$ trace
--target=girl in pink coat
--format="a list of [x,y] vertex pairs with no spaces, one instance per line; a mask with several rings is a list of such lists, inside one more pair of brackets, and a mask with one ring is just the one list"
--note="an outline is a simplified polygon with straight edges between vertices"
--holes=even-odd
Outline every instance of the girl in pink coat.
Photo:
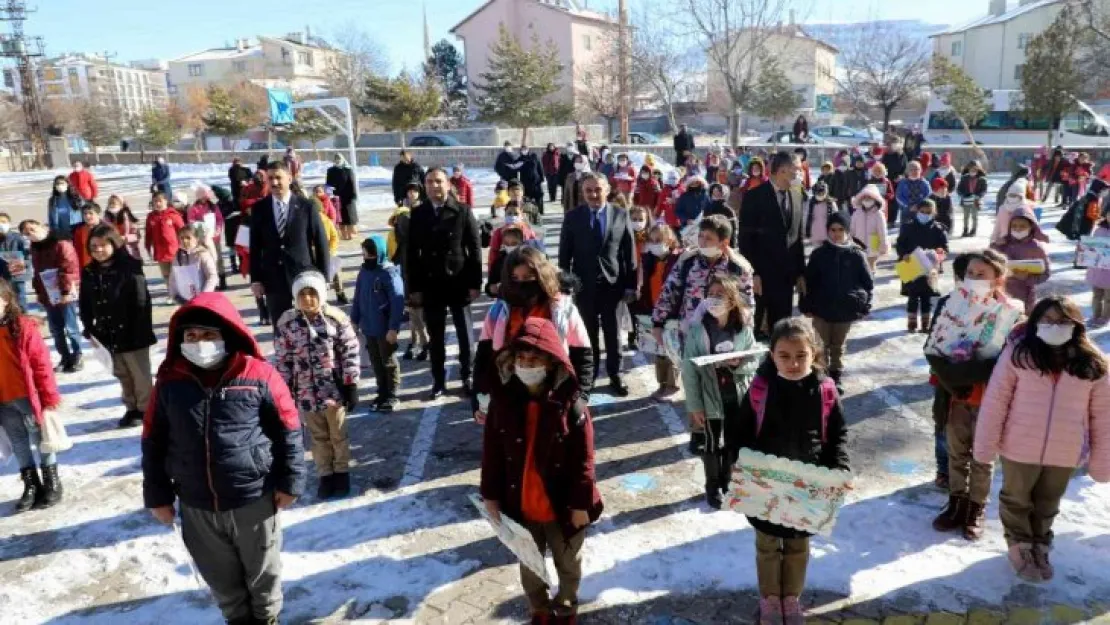
[[1033,582],[1048,581],[1055,575],[1049,556],[1053,537],[1052,524],[1073,473],[1089,457],[1089,474],[1096,482],[1110,481],[1110,387],[1105,356],[1089,341],[1080,308],[1067,297],[1053,296],[1038,301],[1019,336],[1002,352],[986,390],[978,418],[974,440],[974,459],[987,464],[1000,455],[1004,481],[999,496],[999,512],[1009,550],[1009,560],[1020,579]]
[[876,263],[879,257],[887,254],[890,249],[887,233],[886,208],[886,202],[877,186],[868,183],[851,201],[852,205],[855,210],[851,217],[850,228],[851,237],[859,242],[866,253],[870,270],[874,273]]
[[186,213],[186,221],[188,225],[199,224],[203,230],[204,236],[202,243],[216,258],[218,270],[218,290],[226,290],[223,237],[224,216],[218,205],[210,188],[206,185],[198,184],[193,189],[196,200],[188,209]]

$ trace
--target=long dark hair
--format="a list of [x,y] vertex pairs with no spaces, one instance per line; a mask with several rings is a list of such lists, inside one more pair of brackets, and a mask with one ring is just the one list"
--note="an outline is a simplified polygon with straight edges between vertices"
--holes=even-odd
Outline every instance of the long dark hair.
[[18,338],[21,328],[21,324],[20,320],[23,315],[23,311],[19,304],[18,297],[12,285],[6,280],[0,278],[0,300],[6,301],[6,312],[0,319],[0,325],[7,325],[13,338]]
[[[1023,333],[1014,345],[1011,361],[1015,367],[1028,370],[1033,369],[1043,374],[1066,373],[1079,379],[1098,380],[1107,374],[1107,364],[1104,355],[1090,340],[1087,334],[1081,309],[1070,299],[1063,296],[1049,296],[1039,301],[1031,312]],[[1065,319],[1073,324],[1073,334],[1071,339],[1061,347],[1055,348],[1047,344],[1037,336],[1037,325],[1048,311],[1053,309],[1059,312]]]
[[536,274],[538,282],[542,290],[541,301],[552,301],[558,297],[560,288],[559,273],[558,267],[553,263],[541,252],[533,247],[523,245],[519,249],[515,250],[508,255],[505,262],[501,278],[504,285],[512,280],[512,273],[515,268],[522,265],[528,266]]
[[[130,220],[134,224],[140,223],[133,213],[126,201],[120,195],[111,195],[106,204],[103,216],[108,222],[112,223],[118,227],[122,225],[126,220]],[[113,216],[108,210],[113,200],[118,200],[121,206],[117,214]]]

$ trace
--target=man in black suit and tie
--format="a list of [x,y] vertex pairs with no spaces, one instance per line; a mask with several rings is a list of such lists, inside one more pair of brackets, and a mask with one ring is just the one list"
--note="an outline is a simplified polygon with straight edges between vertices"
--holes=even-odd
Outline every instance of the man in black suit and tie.
[[594,354],[594,372],[599,371],[599,324],[605,335],[606,365],[612,393],[623,398],[630,393],[620,377],[622,355],[616,310],[622,298],[634,296],[636,284],[636,263],[633,238],[627,211],[615,208],[606,201],[610,186],[604,176],[592,173],[583,177],[583,192],[586,202],[567,213],[562,226],[559,248],[559,266],[564,272],[573,273],[582,283],[576,298],[576,304],[586,326]]
[[769,181],[744,195],[740,218],[741,230],[740,245],[742,255],[752,263],[754,271],[753,288],[756,298],[755,328],[758,333],[765,317],[768,332],[772,331],[776,322],[792,315],[794,288],[804,293],[804,285],[803,198],[802,189],[793,183],[797,167],[790,153],[781,150],[772,156]]
[[269,166],[269,177],[272,194],[253,204],[250,223],[250,257],[251,289],[257,299],[265,295],[271,322],[275,328],[282,314],[293,307],[292,282],[303,271],[314,269],[328,276],[330,257],[327,235],[319,213],[308,198],[291,192],[292,176],[285,163],[274,163]]
[[471,365],[469,304],[478,298],[482,282],[481,245],[477,221],[470,206],[461,203],[449,194],[450,185],[448,172],[441,167],[432,167],[427,171],[425,179],[427,199],[411,211],[406,271],[407,288],[412,306],[423,308],[429,343],[433,387],[430,399],[435,400],[445,392],[445,364],[446,354],[445,335],[446,313],[450,310],[456,330],[459,347],[460,376],[464,392],[469,393]]

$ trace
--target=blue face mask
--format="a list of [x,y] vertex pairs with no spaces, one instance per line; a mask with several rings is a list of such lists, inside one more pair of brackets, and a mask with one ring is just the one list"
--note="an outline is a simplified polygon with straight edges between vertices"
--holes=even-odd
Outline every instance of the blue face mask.
[[933,216],[930,214],[916,213],[916,218],[919,223],[923,224],[927,224],[933,221]]

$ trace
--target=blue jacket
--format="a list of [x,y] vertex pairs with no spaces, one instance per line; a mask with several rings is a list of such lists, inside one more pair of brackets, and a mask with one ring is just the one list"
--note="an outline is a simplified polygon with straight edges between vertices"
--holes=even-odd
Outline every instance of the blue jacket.
[[[12,284],[18,289],[25,288],[27,282],[29,282],[33,272],[31,265],[30,252],[29,248],[22,236],[16,232],[12,231],[5,235],[0,235],[0,255],[8,259],[10,255],[18,253],[22,258],[25,265],[25,270],[22,277]],[[9,268],[9,275],[7,279],[11,282],[10,267]]]
[[71,239],[73,227],[83,222],[83,212],[84,201],[71,190],[64,195],[53,192],[48,200],[47,223],[48,227],[60,239]]
[[709,193],[706,190],[702,189],[696,192],[689,189],[681,195],[677,200],[675,213],[684,227],[688,222],[697,218],[709,207],[710,203]]
[[[192,507],[215,512],[238,509],[278,490],[297,497],[303,493],[305,480],[304,452],[298,411],[287,385],[263,355],[253,335],[232,304],[222,293],[202,293],[179,309],[170,320],[167,353],[157,375],[157,381],[144,417],[142,444],[143,493],[145,508],[172,505],[177,498]],[[200,381],[203,374],[181,355],[182,325],[191,321],[220,327],[229,356],[219,368],[219,381],[210,389]]]
[[368,338],[384,338],[389,330],[399,331],[402,325],[404,305],[404,285],[399,267],[386,261],[386,243],[381,235],[372,235],[371,239],[375,245],[378,262],[372,269],[364,263],[358,274],[350,317],[355,326]]
[[912,180],[905,178],[898,183],[896,189],[895,198],[900,207],[907,208],[911,208],[915,207],[931,195],[931,188],[929,183],[923,179]]
[[156,162],[152,167],[152,182],[155,184],[162,185],[170,182],[170,168],[168,164],[160,164]]

